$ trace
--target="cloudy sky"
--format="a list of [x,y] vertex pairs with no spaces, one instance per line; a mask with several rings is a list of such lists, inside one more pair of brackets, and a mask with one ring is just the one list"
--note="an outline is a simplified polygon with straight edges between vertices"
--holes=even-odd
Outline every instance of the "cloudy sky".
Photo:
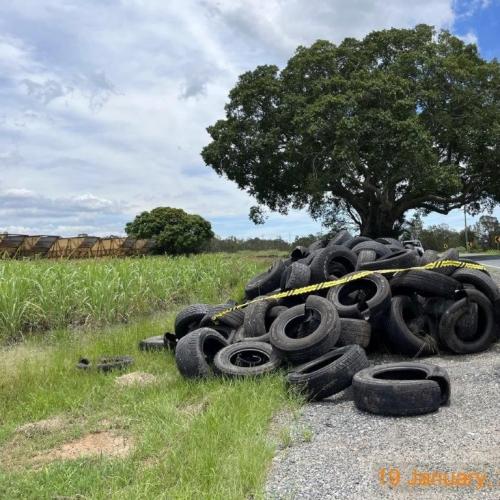
[[[263,63],[283,66],[298,44],[308,45],[320,38],[339,42],[346,36],[362,37],[373,29],[413,26],[422,22],[449,29],[466,40],[477,43],[484,58],[500,57],[500,0],[218,0],[0,0],[0,231],[70,235],[83,232],[101,235],[122,233],[124,224],[139,212],[159,205],[180,207],[207,217],[218,235],[291,237],[321,229],[303,211],[290,214],[287,218],[273,214],[264,226],[254,226],[247,218],[252,199],[205,166],[199,153],[209,139],[205,128],[223,116],[223,105],[239,74]],[[447,217],[429,216],[426,223],[446,222],[455,227],[462,225],[462,214],[456,213]]]

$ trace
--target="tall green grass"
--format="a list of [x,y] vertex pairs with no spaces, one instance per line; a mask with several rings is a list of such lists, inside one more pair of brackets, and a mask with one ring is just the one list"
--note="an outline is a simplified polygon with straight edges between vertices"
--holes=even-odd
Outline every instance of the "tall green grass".
[[179,304],[192,302],[215,303],[221,295],[228,297],[235,287],[269,265],[266,259],[245,259],[238,255],[218,254],[205,254],[191,257],[149,257],[138,259],[108,259],[72,261],[52,261],[46,260],[28,261],[0,260],[0,341],[18,338],[27,333],[80,325],[102,325],[117,322],[125,322],[140,315],[167,309]]

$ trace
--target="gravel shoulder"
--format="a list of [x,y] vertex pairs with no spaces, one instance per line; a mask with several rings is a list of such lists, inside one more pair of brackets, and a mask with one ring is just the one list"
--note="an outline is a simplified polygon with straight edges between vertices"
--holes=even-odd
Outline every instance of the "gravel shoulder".
[[[500,499],[500,343],[496,343],[491,350],[480,354],[461,356],[444,355],[422,358],[447,368],[452,386],[451,404],[432,414],[407,418],[383,417],[364,413],[356,409],[349,390],[321,402],[306,405],[300,417],[292,425],[291,435],[298,428],[302,435],[307,428],[310,440],[294,440],[287,448],[280,450],[273,460],[266,487],[266,497],[284,499],[369,499],[403,498],[448,499],[477,498]],[[414,470],[425,472],[465,472],[477,471],[486,474],[486,483],[479,489],[475,481],[470,486],[408,486]],[[381,469],[397,469],[400,474],[399,485],[391,489],[387,475],[381,475]],[[370,358],[374,364],[402,360],[398,355],[378,355]],[[500,271],[494,271],[493,275],[500,281]],[[381,477],[387,481],[383,485]]]

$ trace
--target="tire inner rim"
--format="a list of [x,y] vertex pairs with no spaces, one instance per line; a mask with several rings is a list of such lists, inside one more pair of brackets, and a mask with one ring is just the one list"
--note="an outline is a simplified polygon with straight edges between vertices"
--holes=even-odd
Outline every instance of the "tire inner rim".
[[246,350],[238,352],[234,354],[230,357],[230,361],[234,366],[243,367],[250,367],[261,366],[269,361],[269,356],[265,353],[257,350],[247,349]]

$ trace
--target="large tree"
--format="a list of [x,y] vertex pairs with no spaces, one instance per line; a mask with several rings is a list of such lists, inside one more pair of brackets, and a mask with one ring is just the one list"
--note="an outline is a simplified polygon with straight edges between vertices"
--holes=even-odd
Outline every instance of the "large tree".
[[373,32],[360,41],[349,37],[338,46],[328,41],[318,41],[308,48],[299,47],[284,69],[266,64],[242,75],[230,93],[225,118],[207,129],[213,140],[201,151],[205,162],[218,173],[234,181],[256,199],[259,205],[252,208],[250,216],[256,222],[262,220],[263,206],[284,214],[290,208],[307,208],[313,216],[331,225],[351,221],[358,225],[362,233],[371,236],[396,233],[408,210],[417,209],[422,213],[434,211],[444,214],[465,204],[471,212],[499,200],[500,130],[500,66],[496,60],[486,61],[480,57],[475,45],[467,44],[445,31],[436,33],[431,26],[420,25],[412,29],[395,29]]

